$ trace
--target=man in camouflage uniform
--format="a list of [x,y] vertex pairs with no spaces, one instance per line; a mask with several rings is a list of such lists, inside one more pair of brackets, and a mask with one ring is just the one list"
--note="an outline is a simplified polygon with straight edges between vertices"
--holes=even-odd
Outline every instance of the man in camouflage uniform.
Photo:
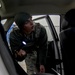
[[[32,18],[30,14],[22,12],[22,13],[17,14],[14,19],[16,24],[17,24],[18,28],[14,30],[10,33],[10,44],[12,52],[15,57],[19,57],[17,56],[21,57],[26,56],[24,57],[27,67],[27,71],[28,75],[30,75],[34,73],[41,72],[39,73],[44,73],[45,71],[45,62],[47,50],[47,35],[46,30],[43,26],[38,23],[34,23],[32,20]],[[23,40],[24,42],[25,40],[26,45],[25,46],[21,46]],[[36,63],[38,68],[37,70],[36,65]]]

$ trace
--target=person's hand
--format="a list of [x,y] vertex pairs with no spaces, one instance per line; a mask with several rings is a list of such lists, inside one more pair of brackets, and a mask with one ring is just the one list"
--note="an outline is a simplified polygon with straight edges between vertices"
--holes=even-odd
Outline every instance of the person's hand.
[[45,73],[45,69],[44,65],[40,65],[40,73]]
[[22,56],[26,55],[26,51],[25,51],[21,49],[18,51],[16,51],[16,54],[22,57]]

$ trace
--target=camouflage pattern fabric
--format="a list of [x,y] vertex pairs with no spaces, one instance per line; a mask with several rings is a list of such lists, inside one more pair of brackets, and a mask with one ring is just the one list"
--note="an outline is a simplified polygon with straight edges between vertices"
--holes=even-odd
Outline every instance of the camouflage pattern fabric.
[[34,52],[27,54],[27,58],[26,56],[25,60],[27,68],[27,74],[29,75],[36,74],[38,72],[36,68],[36,63],[37,55],[36,51],[32,51]]

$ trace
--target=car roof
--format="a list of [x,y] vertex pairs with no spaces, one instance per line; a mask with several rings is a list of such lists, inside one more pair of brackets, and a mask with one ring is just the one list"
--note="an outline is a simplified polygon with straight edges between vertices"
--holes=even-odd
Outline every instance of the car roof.
[[27,12],[28,12],[35,15],[40,14],[63,14],[67,11],[75,7],[75,0],[0,0],[0,14],[2,18],[11,17],[15,16],[13,15],[15,14],[22,11]]

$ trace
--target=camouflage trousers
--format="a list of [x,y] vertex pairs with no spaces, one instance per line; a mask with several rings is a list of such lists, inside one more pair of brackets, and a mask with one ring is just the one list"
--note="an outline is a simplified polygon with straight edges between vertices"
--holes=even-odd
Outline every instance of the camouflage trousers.
[[26,56],[25,60],[27,68],[27,74],[30,75],[34,74],[38,72],[36,68],[36,64],[37,54],[34,50],[32,53],[27,54],[27,58]]

